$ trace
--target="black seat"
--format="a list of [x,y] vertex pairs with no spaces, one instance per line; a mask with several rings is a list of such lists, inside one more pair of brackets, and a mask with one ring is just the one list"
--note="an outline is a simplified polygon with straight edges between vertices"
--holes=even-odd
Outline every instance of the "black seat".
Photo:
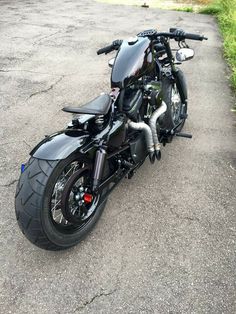
[[81,114],[88,114],[99,115],[103,115],[107,114],[110,108],[112,100],[111,99],[110,95],[106,94],[103,94],[86,104],[80,107],[66,107],[62,109],[63,111],[72,113]]

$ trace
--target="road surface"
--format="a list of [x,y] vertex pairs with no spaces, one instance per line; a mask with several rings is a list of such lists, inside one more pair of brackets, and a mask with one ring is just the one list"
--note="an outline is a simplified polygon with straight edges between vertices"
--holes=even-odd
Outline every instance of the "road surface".
[[[55,1],[17,0],[0,1],[0,120],[0,172],[0,225],[0,313],[68,313],[236,313],[236,292],[235,285],[236,195],[236,171],[235,116],[230,111],[234,101],[228,83],[229,72],[222,56],[222,41],[214,18],[210,16],[126,6],[113,6],[92,1],[59,0]],[[152,166],[148,160],[131,180],[124,180],[111,195],[104,214],[94,230],[79,246],[63,252],[48,252],[35,247],[24,238],[17,225],[14,212],[14,194],[21,163],[28,159],[28,153],[41,138],[65,126],[71,117],[60,109],[67,103],[79,105],[105,91],[109,91],[109,70],[107,63],[110,56],[96,56],[96,50],[118,38],[127,38],[145,29],[154,28],[164,31],[174,26],[182,28],[189,32],[202,32],[210,39],[206,42],[191,42],[197,56],[182,66],[186,74],[189,88],[189,117],[184,130],[193,133],[193,140],[179,138],[163,149],[161,162]]]

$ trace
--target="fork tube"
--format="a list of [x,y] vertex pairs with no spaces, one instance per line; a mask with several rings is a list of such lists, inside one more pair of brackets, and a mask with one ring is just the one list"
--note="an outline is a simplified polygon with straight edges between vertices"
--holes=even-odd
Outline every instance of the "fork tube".
[[165,40],[164,39],[164,44],[166,51],[168,57],[170,62],[172,72],[176,72],[176,68],[173,62],[173,58],[174,60],[173,56],[170,46],[169,41]]

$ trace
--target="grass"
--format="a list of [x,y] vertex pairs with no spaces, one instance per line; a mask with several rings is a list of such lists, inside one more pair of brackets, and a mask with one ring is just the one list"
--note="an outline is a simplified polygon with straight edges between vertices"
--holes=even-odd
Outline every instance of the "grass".
[[193,7],[179,7],[181,8],[177,8],[173,9],[176,11],[189,12],[194,12],[194,11]]
[[226,58],[232,69],[231,84],[236,92],[236,0],[214,0],[212,3],[205,7],[200,10],[199,13],[206,14],[211,14],[217,17],[224,41],[224,54]]
[[202,7],[199,11],[199,13],[203,14],[216,15],[221,12],[219,11],[221,10],[219,6],[217,5],[211,4],[205,7]]

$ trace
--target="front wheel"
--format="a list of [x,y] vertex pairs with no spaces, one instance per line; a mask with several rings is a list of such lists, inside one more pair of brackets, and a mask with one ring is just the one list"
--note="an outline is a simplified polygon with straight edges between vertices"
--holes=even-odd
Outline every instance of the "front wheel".
[[[184,125],[187,115],[187,90],[186,81],[183,73],[179,68],[176,74],[176,78],[174,79],[168,77],[164,77],[162,82],[163,98],[167,106],[167,110],[165,114],[161,120],[161,128],[169,130],[176,128],[176,132],[180,132]],[[180,90],[181,87],[182,93]]]
[[30,158],[19,180],[15,198],[15,205],[16,215],[20,228],[25,236],[34,244],[41,248],[49,250],[56,250],[65,249],[75,245],[92,229],[100,217],[105,206],[106,200],[104,196],[105,191],[98,195],[92,195],[91,190],[92,164],[87,160],[73,155],[63,160],[53,161]]

